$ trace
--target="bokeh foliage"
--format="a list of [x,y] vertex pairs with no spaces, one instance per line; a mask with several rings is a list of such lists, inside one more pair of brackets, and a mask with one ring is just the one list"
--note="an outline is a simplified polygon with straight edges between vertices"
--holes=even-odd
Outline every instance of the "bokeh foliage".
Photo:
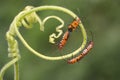
[[[25,6],[30,5],[34,6],[51,5],[56,5],[65,7],[71,10],[77,14],[78,15],[79,15],[88,33],[88,40],[91,40],[91,35],[88,31],[93,31],[93,39],[95,43],[94,49],[82,60],[78,63],[71,65],[67,64],[64,60],[62,61],[47,61],[39,58],[29,52],[18,39],[19,43],[20,53],[22,57],[20,61],[20,80],[49,80],[47,79],[56,80],[118,80],[120,79],[119,74],[120,76],[120,66],[119,62],[120,60],[119,56],[120,48],[119,50],[120,44],[120,39],[119,35],[120,31],[120,9],[120,0],[23,0],[25,1],[19,0],[12,0],[4,1],[6,0],[1,0],[0,3],[0,69],[6,63],[10,60],[7,56],[7,43],[5,38],[5,34],[6,32],[9,28],[9,26],[13,19]],[[54,22],[48,21],[46,27],[45,26],[46,30],[44,33],[38,31],[39,27],[35,27],[32,29],[27,31],[25,28],[20,29],[26,40],[38,51],[40,51],[46,53],[46,55],[56,56],[57,55],[62,55],[64,52],[69,51],[75,47],[79,47],[82,36],[79,38],[77,34],[81,34],[80,33],[79,29],[74,32],[71,36],[69,41],[65,48],[62,52],[63,53],[59,54],[59,51],[55,45],[51,45],[48,41],[48,37],[44,37],[49,35],[52,30],[54,33],[54,28],[51,26],[56,26],[58,22]],[[11,66],[5,75],[4,79],[7,80],[12,80],[13,78],[13,69]],[[70,18],[65,17],[65,15],[59,15],[62,17],[67,21],[66,26],[72,21]],[[43,17],[44,16],[50,14],[52,14],[52,12],[48,12],[50,13],[41,13]],[[35,24],[35,26],[38,26],[38,24]]]

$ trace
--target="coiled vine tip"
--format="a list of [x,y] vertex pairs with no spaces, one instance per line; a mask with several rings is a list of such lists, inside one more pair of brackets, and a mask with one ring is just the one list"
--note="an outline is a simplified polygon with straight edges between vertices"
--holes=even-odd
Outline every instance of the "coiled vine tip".
[[[9,62],[1,69],[0,74],[0,80],[3,80],[3,76],[7,68],[14,64],[15,66],[14,65],[15,75],[16,73],[15,78],[15,80],[19,80],[19,72],[18,61],[20,58],[18,43],[16,39],[15,38],[16,35],[21,41],[27,49],[37,56],[44,59],[49,60],[59,60],[66,59],[78,54],[81,50],[83,50],[87,42],[87,36],[86,31],[82,23],[77,15],[68,9],[64,8],[65,7],[53,6],[40,6],[38,7],[28,6],[16,16],[12,22],[9,29],[6,33],[6,36],[8,44],[8,54],[9,52],[8,56],[13,58],[14,59]],[[22,36],[19,30],[20,27],[23,26],[26,28],[28,28],[32,29],[33,25],[33,24],[38,22],[40,26],[40,31],[44,31],[45,26],[44,26],[47,21],[48,20],[52,18],[58,20],[61,24],[56,27],[56,32],[58,32],[58,34],[53,33],[51,34],[50,34],[49,38],[49,42],[53,44],[56,44],[55,39],[59,38],[62,34],[63,32],[61,28],[65,27],[64,26],[64,20],[57,16],[53,15],[48,16],[42,20],[41,18],[42,17],[38,15],[37,12],[44,11],[46,10],[55,11],[57,11],[62,12],[69,15],[70,16],[74,19],[75,19],[75,18],[79,20],[79,26],[81,30],[83,38],[83,41],[79,48],[77,49],[71,53],[67,53],[66,55],[54,57],[44,55],[43,53],[35,51],[30,45],[29,47],[29,45]]]
[[[23,44],[27,47],[27,49],[29,49],[33,53],[39,57],[43,58],[43,59],[47,59],[47,60],[60,60],[60,59],[63,59],[63,57],[65,58],[70,58],[72,56],[78,54],[84,48],[87,41],[87,35],[86,35],[86,32],[84,26],[82,25],[82,22],[80,21],[79,26],[80,26],[82,33],[83,36],[83,42],[82,42],[82,45],[78,49],[71,53],[67,53],[67,55],[59,56],[58,57],[50,57],[50,56],[43,55],[43,53],[35,51],[33,48],[32,49],[24,39],[18,30],[18,27],[17,24],[18,24],[18,22],[21,22],[21,24],[23,24],[25,27],[27,27],[27,28],[31,26],[27,24],[28,22],[30,24],[34,23],[34,22],[39,22],[40,25],[40,27],[43,27],[41,29],[44,30],[44,25],[45,23],[48,19],[53,18],[57,20],[60,21],[61,25],[60,25],[56,27],[56,32],[58,32],[58,35],[56,35],[55,33],[52,34],[49,36],[49,42],[54,44],[55,42],[54,40],[55,38],[59,38],[63,32],[61,29],[64,26],[64,21],[60,18],[58,16],[55,16],[55,15],[49,16],[45,18],[44,20],[41,20],[41,18],[37,14],[36,12],[38,12],[38,11],[51,10],[52,11],[53,10],[53,11],[60,11],[60,12],[63,12],[69,15],[75,19],[75,18],[80,18],[74,13],[73,12],[65,8],[62,7],[59,7],[59,6],[40,6],[40,7],[33,7],[28,10],[28,8],[26,10],[23,10],[21,13],[18,14],[15,18],[13,22],[14,23],[13,26],[10,27],[14,27],[14,30],[15,30],[16,34],[20,40],[22,41]],[[27,23],[22,23],[22,22],[26,22],[24,21],[25,19],[27,20]],[[26,24],[28,25],[26,26]],[[33,20],[34,19],[34,20]]]

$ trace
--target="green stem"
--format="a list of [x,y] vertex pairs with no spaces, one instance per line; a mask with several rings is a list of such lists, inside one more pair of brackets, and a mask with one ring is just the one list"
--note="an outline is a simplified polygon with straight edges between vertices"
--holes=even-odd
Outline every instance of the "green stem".
[[15,62],[14,67],[14,80],[19,80],[19,63],[18,62],[19,61]]
[[4,65],[0,72],[0,80],[3,80],[3,77],[5,72],[8,68],[14,64],[16,63],[14,62],[16,62],[20,59],[17,57],[15,58],[7,63],[7,64]]

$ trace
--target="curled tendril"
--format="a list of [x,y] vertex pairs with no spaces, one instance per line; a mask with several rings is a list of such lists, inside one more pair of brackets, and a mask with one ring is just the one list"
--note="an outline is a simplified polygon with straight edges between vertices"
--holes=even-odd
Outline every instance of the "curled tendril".
[[[83,43],[82,44],[78,49],[71,53],[69,53],[66,55],[56,57],[52,57],[44,55],[43,54],[36,51],[28,45],[28,44],[24,39],[18,30],[17,26],[19,25],[17,25],[19,21],[23,20],[26,16],[33,16],[33,19],[35,15],[33,13],[37,14],[34,12],[45,10],[54,10],[63,12],[69,15],[74,18],[79,17],[71,11],[65,8],[56,6],[41,6],[39,7],[33,8],[29,10],[24,11],[26,10],[24,10],[22,13],[18,14],[14,20],[14,25],[10,27],[14,27],[14,31],[19,38],[26,47],[33,53],[39,57],[40,57],[47,60],[59,60],[64,58],[62,57],[67,58],[69,58],[74,55],[78,54],[85,46],[87,41],[87,37],[86,32],[81,22],[80,23],[79,25],[81,29],[83,37]],[[42,25],[42,27],[44,23],[47,19],[54,17],[53,16],[51,17],[52,16],[48,17],[42,22],[40,19]],[[55,19],[59,18],[54,16],[55,17],[53,18],[57,18]],[[61,27],[58,27],[58,31],[59,29]],[[59,34],[61,34],[60,32]]]
[[60,29],[63,27],[64,27],[64,21],[60,18],[56,16],[50,16],[46,17],[43,21],[43,26],[44,24],[48,19],[52,18],[56,19],[61,22],[61,25],[57,26],[56,28],[56,32],[58,32],[58,35],[57,35],[54,33],[52,33],[49,37],[49,42],[51,43],[55,43],[54,39],[55,41],[55,38],[59,38],[62,34],[64,32]]
[[[32,28],[33,25],[31,24],[38,22],[40,26],[40,30],[43,31],[44,31],[44,26],[43,28],[42,22],[38,15],[37,16],[36,12],[34,12],[30,13],[29,15],[27,15],[22,19],[21,19],[20,23],[22,24],[20,25],[16,25],[19,26],[23,25],[24,27],[28,28]],[[20,14],[20,15],[25,13],[26,12],[34,8],[33,6],[29,6],[25,7],[25,8]]]
[[56,16],[52,15],[54,16],[49,16],[47,17],[42,21],[39,16],[38,16],[36,12],[39,11],[47,10],[51,10],[63,12],[69,15],[75,19],[75,18],[79,18],[78,17],[76,14],[69,10],[65,8],[56,6],[42,6],[38,7],[28,6],[16,16],[11,24],[9,29],[6,34],[6,36],[8,43],[8,52],[9,52],[8,56],[12,58],[14,58],[9,62],[1,69],[0,74],[0,80],[3,80],[3,76],[7,68],[14,64],[14,71],[15,75],[14,80],[19,80],[19,70],[18,61],[20,58],[19,50],[18,45],[18,43],[16,39],[15,40],[15,36],[17,36],[28,50],[29,50],[34,54],[39,57],[47,60],[59,60],[72,57],[73,56],[77,54],[83,49],[84,49],[85,46],[87,42],[87,36],[84,26],[83,27],[81,20],[79,24],[83,37],[83,41],[79,48],[71,53],[67,53],[67,54],[62,56],[52,57],[44,55],[43,54],[36,51],[28,45],[28,44],[24,39],[20,33],[18,29],[21,27],[19,26],[23,26],[27,28],[32,28],[33,23],[34,23],[38,22],[40,26],[40,31],[44,31],[44,25],[47,20],[51,18],[57,19],[62,24],[56,27],[56,31],[58,32],[58,35],[57,35],[54,33],[49,36],[49,42],[54,43],[55,43],[54,40],[55,38],[59,38],[63,32],[62,31],[61,29],[64,25],[64,21],[60,18]]

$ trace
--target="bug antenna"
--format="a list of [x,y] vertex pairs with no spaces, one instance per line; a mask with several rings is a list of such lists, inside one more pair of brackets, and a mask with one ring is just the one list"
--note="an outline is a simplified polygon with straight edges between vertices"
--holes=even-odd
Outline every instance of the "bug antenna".
[[78,7],[77,10],[80,17],[80,9]]
[[91,30],[90,32],[92,40],[91,38],[92,42],[94,40],[93,37],[94,39],[93,33]]

